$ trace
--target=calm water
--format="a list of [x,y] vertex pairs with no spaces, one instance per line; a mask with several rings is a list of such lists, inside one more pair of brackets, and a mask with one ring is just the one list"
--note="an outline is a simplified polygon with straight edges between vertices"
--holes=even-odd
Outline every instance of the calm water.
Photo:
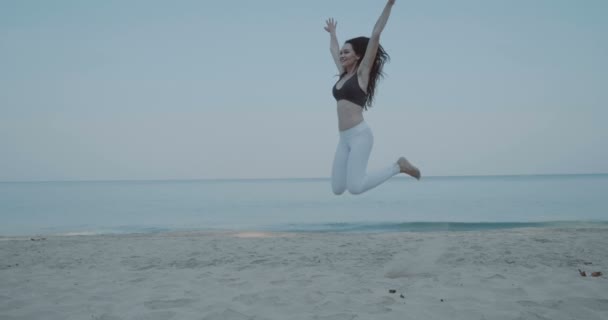
[[80,182],[46,182],[0,183],[0,236],[41,234],[151,232],[178,230],[221,229],[244,229],[290,231],[386,231],[467,230],[529,226],[572,225],[590,221],[595,224],[608,224],[608,174],[594,175],[503,176],[495,177],[428,177],[419,182],[404,178],[395,178],[368,193],[358,196],[347,195],[333,196],[328,179],[296,180],[146,181]]

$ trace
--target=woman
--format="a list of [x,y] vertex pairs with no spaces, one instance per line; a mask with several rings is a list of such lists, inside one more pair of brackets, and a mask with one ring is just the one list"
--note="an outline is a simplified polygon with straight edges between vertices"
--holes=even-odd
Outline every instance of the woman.
[[333,94],[337,102],[337,106],[340,138],[335,155],[332,171],[332,188],[335,195],[340,195],[346,190],[353,194],[360,194],[379,185],[398,173],[405,173],[420,180],[420,171],[405,158],[401,156],[396,162],[381,170],[367,174],[366,170],[373,143],[373,135],[363,118],[363,111],[372,105],[376,86],[378,79],[383,76],[382,67],[389,57],[379,43],[380,36],[388,20],[390,12],[396,0],[389,0],[375,25],[370,38],[360,37],[346,41],[340,51],[336,33],[336,21],[332,18],[327,20],[325,30],[330,33],[330,50],[340,74],[340,78],[333,88]]

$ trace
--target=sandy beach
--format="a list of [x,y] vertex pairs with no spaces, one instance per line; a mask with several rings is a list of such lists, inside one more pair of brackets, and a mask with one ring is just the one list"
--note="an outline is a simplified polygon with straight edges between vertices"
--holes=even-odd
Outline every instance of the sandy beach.
[[[333,319],[608,319],[608,228],[531,229],[455,232],[401,233],[296,233],[220,232],[0,238],[0,319],[102,319],[106,320],[129,319]],[[603,276],[591,277],[594,270],[603,272]],[[585,271],[588,277],[582,277],[577,269]]]

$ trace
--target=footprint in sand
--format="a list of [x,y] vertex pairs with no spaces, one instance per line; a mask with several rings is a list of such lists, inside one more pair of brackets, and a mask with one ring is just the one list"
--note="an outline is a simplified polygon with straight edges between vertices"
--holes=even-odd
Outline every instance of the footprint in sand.
[[107,314],[103,314],[99,316],[92,315],[91,318],[93,320],[121,320],[123,319],[117,316]]
[[555,310],[573,310],[576,308],[584,307],[592,310],[598,312],[604,312],[608,311],[608,299],[584,298],[573,297],[562,300],[561,299],[555,300],[539,300],[541,301],[524,300],[516,301],[520,305],[526,307],[545,308]]
[[595,311],[604,312],[608,311],[608,299],[596,298],[571,298],[569,302],[579,306],[584,306],[590,309]]
[[232,299],[235,302],[239,302],[243,304],[248,306],[257,305],[265,305],[278,307],[279,306],[283,306],[287,304],[286,302],[281,300],[280,296],[270,295],[263,295],[255,293],[256,294],[242,294],[237,296]]
[[227,309],[220,313],[215,313],[208,315],[203,318],[203,320],[248,320],[253,318],[246,315],[231,309]]
[[516,302],[518,304],[525,307],[543,308],[547,308],[556,310],[563,306],[565,301],[561,300],[542,300],[538,301],[528,300],[520,300]]
[[482,278],[482,281],[502,280],[505,280],[506,278],[506,277],[500,274],[494,274],[494,275],[487,277]]
[[315,316],[314,319],[319,320],[351,320],[356,318],[358,316],[353,314],[339,313],[341,314],[336,314],[324,316]]
[[157,312],[153,312],[140,315],[132,319],[136,320],[164,320],[173,319],[176,314],[175,312],[171,311],[159,311]]
[[165,309],[183,307],[191,304],[195,302],[195,300],[191,299],[177,299],[175,300],[153,300],[144,302],[144,306],[150,309],[156,310],[159,309]]

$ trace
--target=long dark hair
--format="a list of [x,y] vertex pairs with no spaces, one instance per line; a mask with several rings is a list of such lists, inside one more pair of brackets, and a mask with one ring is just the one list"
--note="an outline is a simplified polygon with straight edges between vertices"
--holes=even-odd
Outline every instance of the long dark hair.
[[[363,109],[367,110],[367,107],[371,107],[373,103],[376,86],[379,79],[384,77],[383,67],[386,62],[390,61],[390,57],[381,45],[379,45],[370,73],[367,89],[367,98]],[[365,54],[370,39],[367,37],[357,37],[344,42],[351,44],[355,53],[360,57],[357,63],[357,67],[358,67]],[[345,72],[339,77],[342,77],[347,73]]]

